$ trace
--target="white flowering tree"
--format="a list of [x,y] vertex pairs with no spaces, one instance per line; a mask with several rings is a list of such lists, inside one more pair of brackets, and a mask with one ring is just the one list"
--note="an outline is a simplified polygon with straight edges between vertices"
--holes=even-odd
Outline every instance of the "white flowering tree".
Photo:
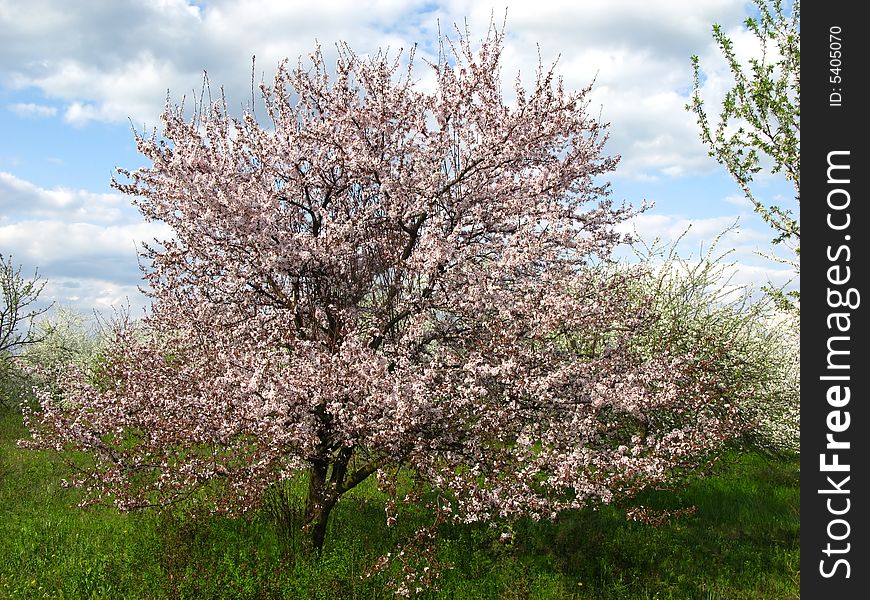
[[[702,71],[698,56],[693,56],[694,83],[692,101],[686,108],[696,114],[702,140],[709,149],[709,154],[725,167],[759,215],[775,232],[773,245],[782,244],[794,252],[794,258],[782,259],[772,256],[774,260],[789,265],[799,276],[800,226],[798,212],[800,199],[800,0],[754,0],[757,16],[748,18],[744,24],[758,42],[758,51],[743,64],[735,51],[734,44],[719,25],[713,25],[713,38],[727,63],[735,85],[726,92],[716,125],[712,126],[702,98]],[[765,204],[753,189],[756,175],[764,170],[774,174],[780,173],[793,185],[795,209]],[[797,290],[786,292],[767,285],[765,289],[781,308],[799,312],[800,295]]]
[[21,266],[16,266],[11,256],[5,257],[0,253],[0,407],[17,405],[21,399],[20,372],[15,355],[24,348],[40,339],[39,335],[33,335],[34,320],[46,312],[51,306],[47,303],[39,304],[38,300],[46,282],[40,278],[38,271],[31,277],[21,276]]
[[117,330],[97,373],[70,373],[62,404],[47,400],[30,420],[34,445],[86,451],[95,459],[73,482],[126,508],[176,502],[208,485],[215,511],[255,507],[270,484],[305,472],[308,488],[302,526],[309,550],[321,549],[330,512],[343,495],[376,473],[385,481],[403,469],[441,494],[440,516],[465,521],[553,516],[563,509],[610,501],[669,477],[732,433],[732,413],[719,404],[714,380],[689,350],[643,358],[632,350],[631,337],[653,317],[619,274],[602,278],[589,261],[607,257],[620,238],[612,227],[633,213],[612,205],[598,179],[616,166],[616,159],[602,156],[606,128],[587,114],[587,89],[569,93],[551,70],[541,69],[530,89],[517,82],[515,103],[504,102],[499,70],[503,33],[492,30],[476,51],[463,37],[432,67],[435,90],[422,92],[412,79],[413,69],[383,54],[363,59],[342,45],[333,76],[317,50],[309,67],[280,65],[273,86],[262,88],[271,125],[262,128],[251,114],[234,121],[220,102],[187,120],[176,107],[165,110],[163,135],[139,138],[139,150],[152,162],[115,186],[134,197],[145,218],[166,222],[176,235],[147,250],[153,311],[143,331]]

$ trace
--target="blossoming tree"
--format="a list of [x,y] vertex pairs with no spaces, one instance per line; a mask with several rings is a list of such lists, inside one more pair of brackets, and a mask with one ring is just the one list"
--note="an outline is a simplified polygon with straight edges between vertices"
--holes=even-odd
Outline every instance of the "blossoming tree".
[[621,241],[613,226],[631,216],[631,209],[613,206],[598,178],[615,168],[616,159],[602,156],[606,127],[587,114],[587,90],[567,92],[552,70],[541,69],[529,90],[516,80],[515,101],[505,102],[499,69],[503,33],[493,30],[475,51],[463,36],[432,66],[433,90],[420,89],[409,67],[383,53],[364,59],[342,45],[333,75],[318,50],[308,68],[280,65],[273,86],[261,86],[271,126],[262,127],[251,113],[233,120],[220,102],[187,119],[177,107],[165,110],[163,136],[140,137],[137,144],[153,165],[124,175],[115,187],[133,196],[144,217],[169,224],[175,236],[148,248],[146,275],[155,304],[143,329],[119,328],[105,359],[93,373],[70,373],[62,400],[45,399],[41,413],[30,418],[35,445],[87,451],[94,461],[74,482],[124,508],[171,503],[210,485],[214,511],[255,507],[270,484],[306,471],[308,488],[303,525],[309,549],[322,549],[329,513],[344,494],[374,474],[387,477],[403,468],[443,495],[439,510],[465,522],[522,516],[551,517],[563,509],[612,500],[667,477],[729,434],[731,412],[717,401],[716,386],[689,351],[641,359],[632,346],[633,334],[653,317],[619,274],[603,277],[592,265]]

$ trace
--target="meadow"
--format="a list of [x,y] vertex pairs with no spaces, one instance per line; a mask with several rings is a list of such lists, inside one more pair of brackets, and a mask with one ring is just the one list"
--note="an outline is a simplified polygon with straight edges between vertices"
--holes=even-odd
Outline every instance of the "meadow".
[[[51,454],[17,448],[15,441],[27,435],[18,411],[5,407],[0,414],[0,598],[263,598],[372,599],[393,597],[388,572],[367,576],[378,557],[391,550],[429,517],[424,512],[403,515],[395,528],[385,526],[384,497],[368,481],[340,502],[331,517],[325,551],[319,560],[301,557],[291,540],[279,536],[275,520],[264,511],[238,519],[210,515],[192,519],[176,511],[121,513],[110,507],[78,509],[79,492],[60,486],[67,467]],[[442,526],[437,547],[437,559],[444,567],[437,590],[420,593],[420,598],[567,599],[786,599],[799,597],[799,458],[732,450],[706,473],[679,490],[649,490],[626,505],[565,513],[555,522],[517,522],[508,543],[498,538],[503,531],[471,526]],[[637,505],[673,511],[696,506],[694,514],[682,514],[657,527],[626,518],[626,510]]]

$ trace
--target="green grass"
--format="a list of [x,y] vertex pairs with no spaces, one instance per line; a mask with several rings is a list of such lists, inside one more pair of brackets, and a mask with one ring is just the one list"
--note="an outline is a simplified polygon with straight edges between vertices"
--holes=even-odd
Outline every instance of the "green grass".
[[[393,530],[385,527],[383,499],[368,481],[334,509],[323,558],[313,561],[285,551],[271,522],[259,514],[243,519],[208,517],[192,521],[174,513],[120,514],[111,508],[77,509],[78,492],[58,485],[66,471],[50,455],[16,448],[15,441],[26,434],[18,414],[0,410],[0,598],[240,598],[360,599],[391,598],[386,575],[362,577],[376,559],[425,520],[422,514],[408,516]],[[555,523],[522,522],[514,526],[515,540],[510,546],[497,542],[497,532],[483,527],[445,527],[439,539],[438,558],[454,566],[443,573],[439,591],[421,594],[423,598],[578,599],[785,599],[799,596],[799,461],[736,453],[725,456],[710,477],[698,480],[676,492],[649,491],[634,502],[663,510],[697,506],[697,513],[654,527],[626,520],[624,508],[610,507],[566,513]]]

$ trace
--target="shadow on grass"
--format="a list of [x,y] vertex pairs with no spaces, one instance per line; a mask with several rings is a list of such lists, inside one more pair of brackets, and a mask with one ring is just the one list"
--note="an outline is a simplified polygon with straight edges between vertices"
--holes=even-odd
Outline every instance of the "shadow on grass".
[[623,510],[613,507],[564,513],[555,524],[524,522],[519,528],[514,555],[537,572],[557,571],[563,578],[562,593],[579,598],[777,598],[799,597],[799,459],[770,459],[756,454],[727,455],[713,476],[698,480],[679,491],[651,491],[641,494],[630,505],[670,510],[696,506],[697,514],[676,518],[659,527],[628,521]]

